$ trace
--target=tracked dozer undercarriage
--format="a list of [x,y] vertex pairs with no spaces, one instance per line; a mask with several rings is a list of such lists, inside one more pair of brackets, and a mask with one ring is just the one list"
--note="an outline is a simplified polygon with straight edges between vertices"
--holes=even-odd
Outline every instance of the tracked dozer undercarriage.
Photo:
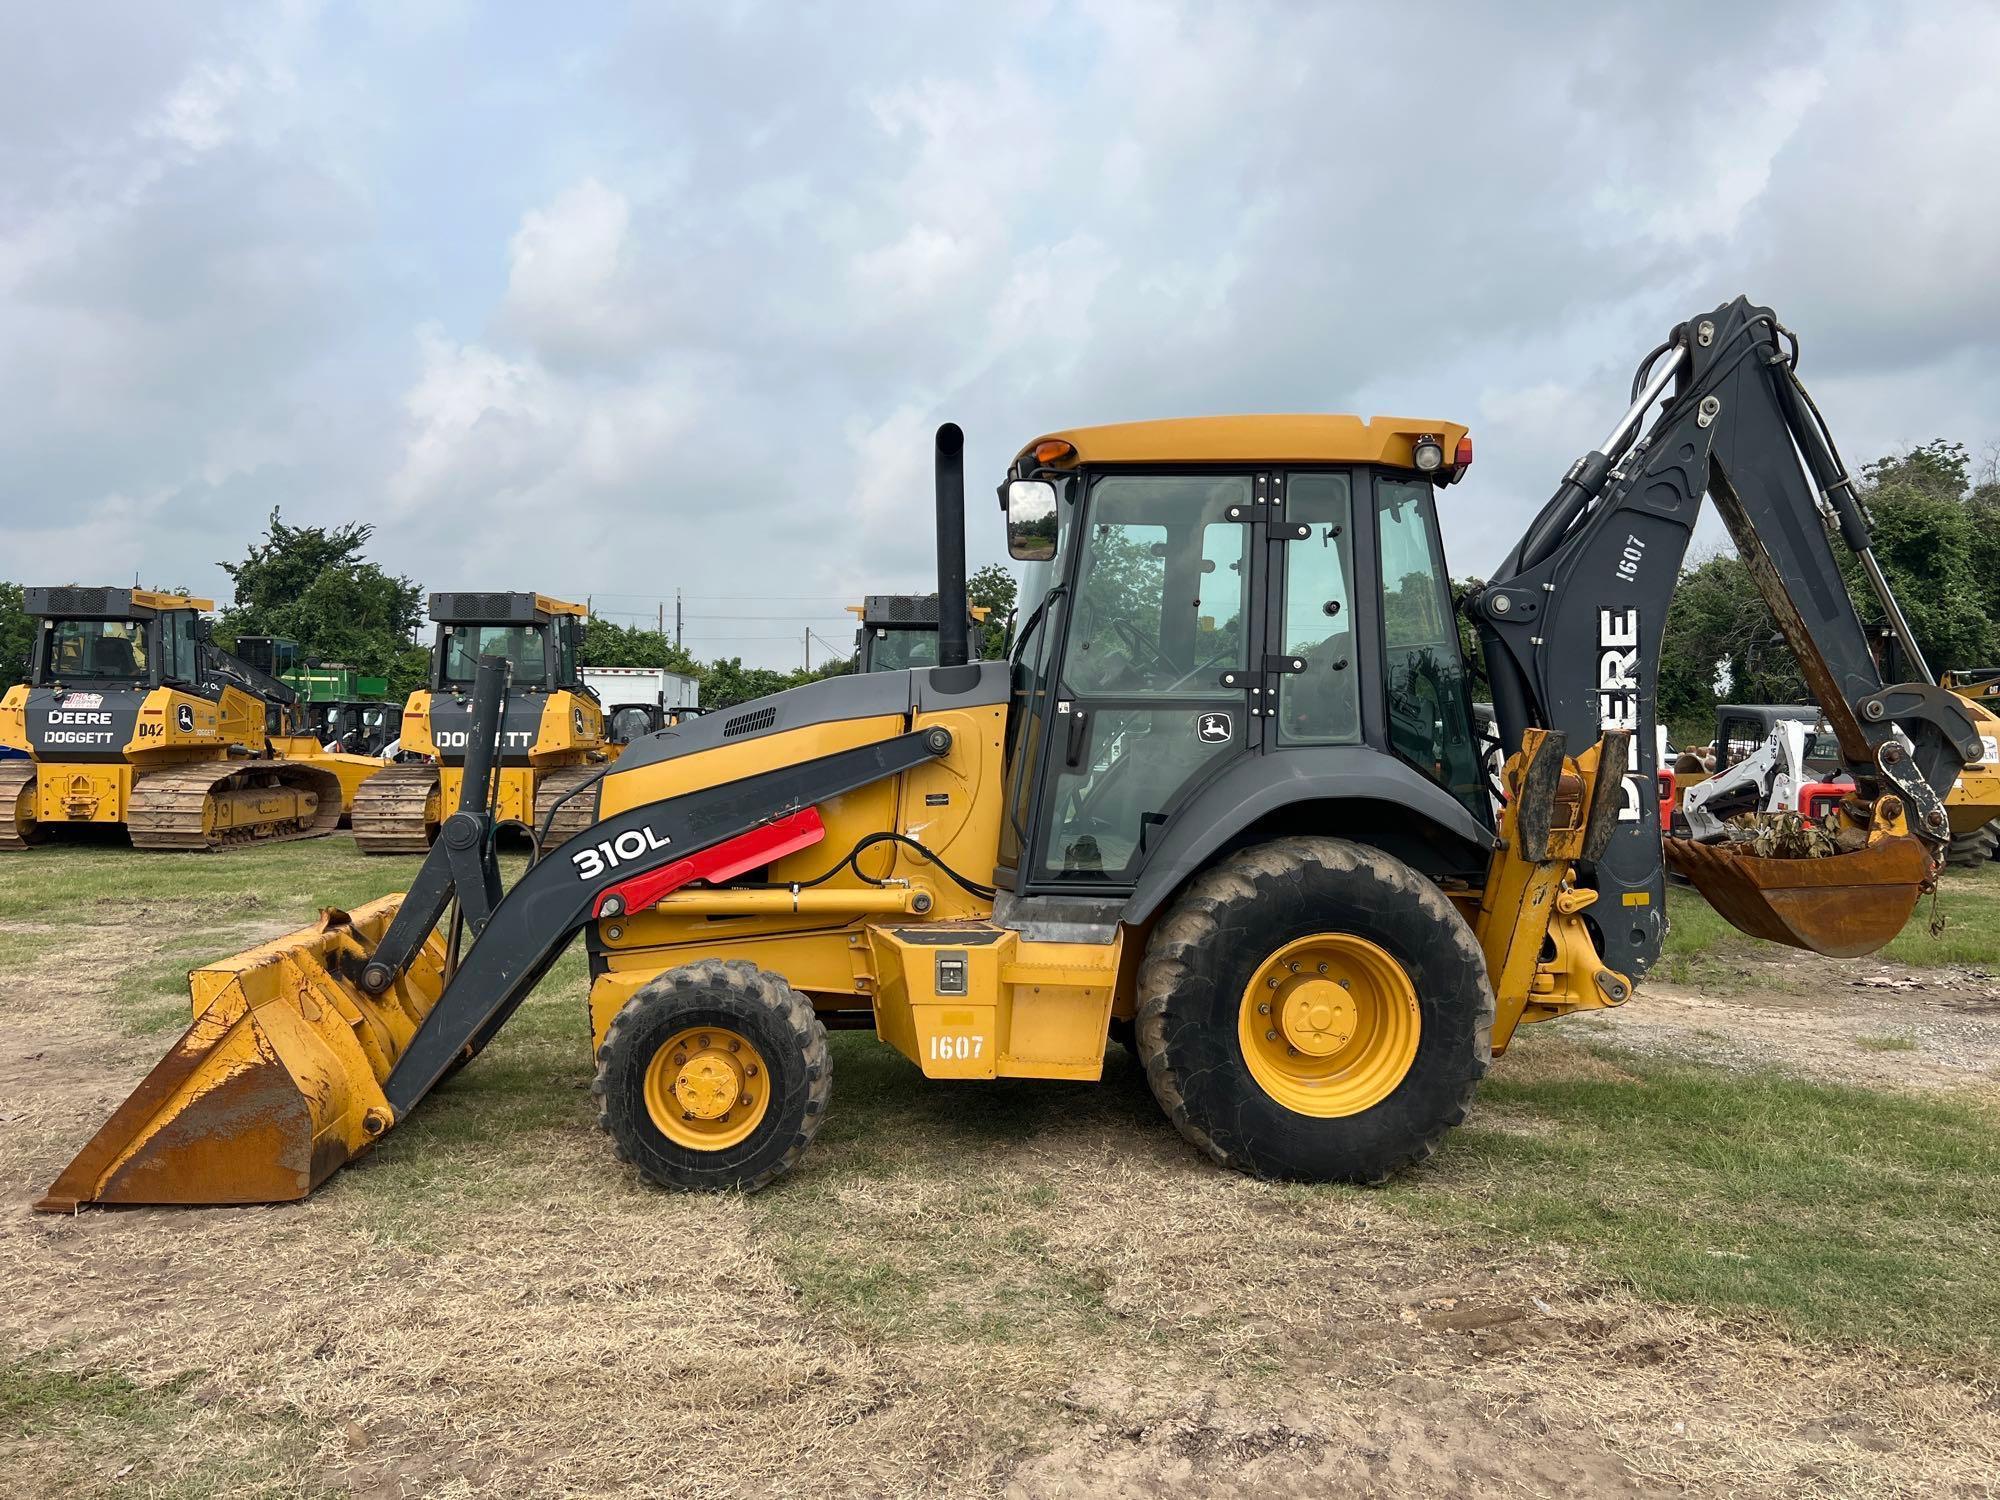
[[826,679],[638,740],[577,797],[592,821],[505,887],[495,855],[494,770],[506,717],[508,661],[481,659],[461,791],[409,891],[194,974],[192,1028],[39,1204],[259,1202],[299,1196],[392,1131],[452,1069],[474,1059],[578,935],[586,941],[599,1118],[623,1158],[663,1186],[755,1189],[796,1165],[829,1106],[828,1028],[869,1027],[931,1079],[1097,1078],[1109,1037],[1126,1037],[1174,1128],[1214,1161],[1268,1177],[1374,1182],[1433,1151],[1522,1024],[1624,1003],[1660,950],[1666,915],[1652,715],[1663,616],[1704,494],[1715,499],[1820,698],[1854,787],[1800,859],[1703,846],[1671,855],[1745,931],[1819,952],[1863,952],[1902,928],[1950,836],[1940,794],[1981,748],[1960,700],[1926,683],[1883,683],[1821,522],[1819,496],[1903,631],[1846,479],[1795,378],[1796,347],[1768,311],[1738,300],[1681,325],[1637,378],[1633,408],[1603,447],[1581,459],[1472,610],[1482,629],[1506,759],[1498,797],[1485,784],[1437,526],[1436,498],[1472,461],[1466,430],[1446,422],[1306,416],[1147,423],[1053,433],[1023,448],[1001,486],[1011,553],[1030,564],[1012,662],[970,663],[965,642],[962,435],[938,431],[940,666]]

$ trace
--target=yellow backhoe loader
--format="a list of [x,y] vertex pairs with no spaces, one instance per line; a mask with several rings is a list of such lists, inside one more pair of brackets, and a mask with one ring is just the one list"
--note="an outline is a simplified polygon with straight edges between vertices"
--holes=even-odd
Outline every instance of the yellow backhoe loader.
[[210,851],[236,843],[322,836],[332,831],[343,813],[343,783],[330,766],[277,757],[267,733],[267,711],[296,707],[296,693],[218,648],[207,638],[210,601],[144,589],[70,587],[26,589],[25,610],[36,622],[28,682],[12,687],[0,701],[0,742],[26,751],[31,759],[0,762],[0,849],[20,849],[62,826],[124,827],[135,848]]
[[1374,1182],[1433,1151],[1520,1024],[1623,1003],[1661,948],[1665,873],[1654,776],[1654,688],[1663,619],[1704,494],[1713,497],[1818,693],[1854,784],[1809,858],[1671,841],[1665,851],[1746,931],[1826,953],[1870,952],[1902,929],[1950,836],[1940,795],[1982,748],[1961,699],[1930,682],[1883,683],[1819,515],[1820,495],[1876,578],[1865,517],[1793,374],[1796,346],[1768,310],[1737,301],[1686,321],[1640,370],[1632,408],[1604,445],[1579,461],[1471,611],[1481,628],[1504,750],[1504,798],[1489,793],[1455,628],[1436,501],[1472,460],[1467,430],[1449,421],[1307,416],[1199,419],[1058,431],[1023,448],[1000,485],[1011,554],[1029,564],[1012,662],[968,661],[960,430],[937,432],[940,664],[810,683],[637,741],[585,791],[593,822],[503,890],[487,793],[510,694],[507,659],[479,660],[461,797],[410,889],[193,974],[194,1024],[38,1204],[264,1202],[298,1197],[396,1128],[449,1071],[476,1055],[578,935],[587,944],[599,1119],[622,1158],[663,1186],[755,1189],[798,1163],[830,1102],[829,1028],[869,1028],[932,1079],[1098,1078],[1111,1035],[1129,1036],[1160,1105],[1182,1134],[1215,1162],[1270,1177]]
[[403,711],[400,748],[433,763],[397,765],[370,779],[355,796],[351,821],[357,845],[369,854],[422,853],[434,844],[447,812],[459,803],[473,721],[470,695],[481,655],[499,655],[511,668],[511,693],[498,745],[491,805],[500,824],[533,831],[546,850],[590,824],[590,799],[576,795],[610,759],[601,704],[579,674],[578,647],[587,609],[539,594],[432,593],[428,612],[437,629],[429,688],[411,693]]

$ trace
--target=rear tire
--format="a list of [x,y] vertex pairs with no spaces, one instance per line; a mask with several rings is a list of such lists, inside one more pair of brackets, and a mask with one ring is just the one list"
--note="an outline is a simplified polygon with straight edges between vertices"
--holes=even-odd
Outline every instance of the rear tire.
[[[1375,1183],[1432,1153],[1447,1129],[1460,1123],[1490,1061],[1495,1002],[1481,951],[1468,925],[1438,888],[1399,861],[1373,848],[1330,837],[1281,839],[1231,855],[1195,879],[1155,925],[1139,974],[1138,1049],[1155,1096],[1182,1135],[1217,1162],[1261,1177]],[[1335,1002],[1353,1002],[1347,1021],[1316,1023],[1328,1037],[1322,1059],[1302,1034],[1301,1080],[1277,1086],[1306,1110],[1286,1105],[1258,1078],[1286,1068],[1288,1030],[1266,1048],[1256,1007],[1268,971],[1282,979],[1270,997],[1286,1015],[1295,988],[1329,983],[1287,961],[1287,954],[1355,954],[1355,966],[1317,970],[1353,976]],[[1369,972],[1379,976],[1382,1001],[1372,1001]]]
[[710,959],[666,971],[635,993],[614,1019],[599,1050],[595,1083],[600,1126],[611,1135],[620,1156],[658,1186],[690,1190],[759,1189],[794,1166],[818,1130],[831,1092],[831,1062],[825,1030],[806,998],[781,979],[748,962]]
[[1947,864],[1956,867],[1978,868],[1996,856],[1996,850],[2000,850],[2000,819],[1996,819],[1968,832],[1952,836],[1947,855]]

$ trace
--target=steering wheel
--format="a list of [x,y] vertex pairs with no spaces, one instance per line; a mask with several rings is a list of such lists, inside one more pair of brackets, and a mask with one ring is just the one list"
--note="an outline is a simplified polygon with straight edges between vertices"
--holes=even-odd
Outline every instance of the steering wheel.
[[1153,641],[1148,640],[1129,619],[1119,616],[1112,616],[1108,622],[1110,630],[1128,649],[1133,656],[1143,656],[1150,659],[1150,665],[1164,674],[1172,675],[1176,670],[1174,665]]

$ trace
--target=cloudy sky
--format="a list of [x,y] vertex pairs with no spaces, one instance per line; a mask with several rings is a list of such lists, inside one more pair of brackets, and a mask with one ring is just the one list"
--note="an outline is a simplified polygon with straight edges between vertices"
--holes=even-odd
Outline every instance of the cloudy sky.
[[1988,4],[1381,5],[1188,3],[477,5],[441,0],[231,5],[147,0],[0,12],[0,578],[178,583],[227,595],[221,571],[276,504],[298,522],[373,521],[377,559],[431,587],[538,588],[635,614],[684,589],[693,650],[790,665],[807,626],[844,645],[843,600],[930,580],[929,431],[947,417],[968,430],[975,562],[1002,553],[989,487],[1021,441],[1056,426],[1193,412],[1326,409],[1453,417],[1473,425],[1479,461],[1447,502],[1454,569],[1489,567],[1567,466],[1617,416],[1632,365],[1674,322],[1740,291],[1771,304],[1804,339],[1804,370],[1852,461],[1945,434],[1980,449],[2000,437],[2000,9]]

